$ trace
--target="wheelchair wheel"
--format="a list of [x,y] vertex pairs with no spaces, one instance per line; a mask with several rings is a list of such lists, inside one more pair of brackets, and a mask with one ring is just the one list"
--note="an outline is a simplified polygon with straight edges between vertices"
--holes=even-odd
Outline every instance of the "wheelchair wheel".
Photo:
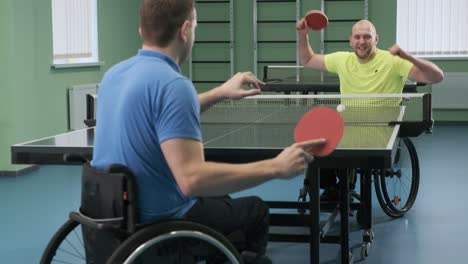
[[59,263],[86,263],[85,249],[82,237],[81,226],[77,221],[69,220],[64,223],[49,242],[41,258],[40,264]]
[[415,148],[410,139],[405,137],[400,139],[393,166],[390,169],[374,170],[374,183],[377,196],[380,205],[383,210],[388,216],[396,218],[403,216],[406,212],[410,210],[414,203],[418,192],[420,175],[418,156]]
[[168,221],[170,222],[159,223],[140,230],[132,235],[120,245],[110,258],[107,263],[136,263],[140,264],[151,263],[242,263],[240,255],[233,245],[222,235],[210,228],[196,223],[184,221]]

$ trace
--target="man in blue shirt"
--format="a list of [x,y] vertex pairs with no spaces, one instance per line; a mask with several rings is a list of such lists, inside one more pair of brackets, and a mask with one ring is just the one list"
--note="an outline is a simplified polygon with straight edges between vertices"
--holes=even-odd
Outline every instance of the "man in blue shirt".
[[[257,185],[275,178],[290,178],[302,173],[307,163],[312,161],[313,157],[303,150],[324,142],[323,138],[291,145],[274,159],[246,164],[222,164],[205,161],[200,128],[200,113],[219,101],[226,99],[238,99],[259,93],[262,82],[249,72],[238,73],[222,85],[202,94],[197,94],[191,81],[180,74],[179,65],[184,62],[190,53],[194,42],[197,20],[194,0],[142,0],[140,10],[140,34],[144,43],[136,55],[112,67],[103,77],[99,91],[99,99],[92,166],[103,169],[115,162],[127,165],[136,177],[140,222],[169,218],[182,218],[205,224],[226,235],[237,230],[242,231],[247,241],[246,250],[256,253],[257,258],[262,259],[267,245],[268,223],[268,207],[259,197],[228,198],[227,194]],[[254,88],[246,90],[242,87],[247,85]]]

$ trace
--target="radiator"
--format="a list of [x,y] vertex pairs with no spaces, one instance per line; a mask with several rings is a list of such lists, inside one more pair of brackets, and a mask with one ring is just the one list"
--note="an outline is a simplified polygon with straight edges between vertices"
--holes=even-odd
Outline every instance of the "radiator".
[[450,72],[445,74],[444,79],[441,83],[439,83],[432,85],[432,103],[433,109],[468,109],[468,72]]
[[99,84],[96,83],[92,84],[87,84],[77,85],[73,86],[68,89],[68,130],[75,130],[85,128],[84,120],[87,119],[86,96],[88,94],[96,94]]

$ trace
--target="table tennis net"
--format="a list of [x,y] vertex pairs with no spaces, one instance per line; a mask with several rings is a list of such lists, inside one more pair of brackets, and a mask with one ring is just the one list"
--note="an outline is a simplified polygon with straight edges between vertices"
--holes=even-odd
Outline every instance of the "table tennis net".
[[208,110],[201,115],[202,123],[251,124],[255,123],[276,124],[296,124],[306,112],[318,106],[327,107],[334,109],[342,108],[340,113],[346,125],[358,124],[361,125],[367,124],[372,125],[388,125],[397,122],[423,122],[431,119],[430,94],[401,94],[373,95],[262,95],[250,97],[239,100],[227,100],[219,103]]

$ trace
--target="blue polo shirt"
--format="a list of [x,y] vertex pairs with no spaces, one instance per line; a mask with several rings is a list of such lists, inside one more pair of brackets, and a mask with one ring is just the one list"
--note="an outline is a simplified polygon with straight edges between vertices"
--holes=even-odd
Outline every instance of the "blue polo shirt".
[[165,218],[180,218],[195,204],[196,198],[185,196],[180,190],[163,155],[160,145],[163,141],[173,138],[186,138],[201,141],[200,120],[200,106],[196,91],[191,81],[180,74],[180,68],[172,59],[163,53],[140,49],[137,55],[117,64],[107,71],[103,78],[99,88],[94,147],[92,166],[97,168],[104,169],[111,164],[118,163],[126,165],[135,174],[138,194],[139,216],[140,222]]

